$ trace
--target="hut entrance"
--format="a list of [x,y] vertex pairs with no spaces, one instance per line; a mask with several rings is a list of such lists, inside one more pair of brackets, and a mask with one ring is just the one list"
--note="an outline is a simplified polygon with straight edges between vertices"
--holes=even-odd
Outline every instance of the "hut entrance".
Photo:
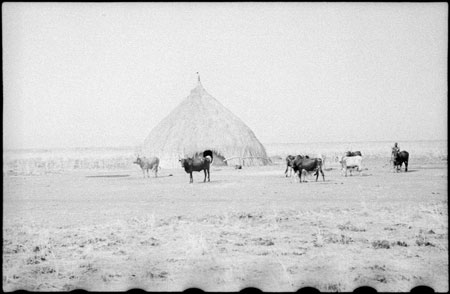
[[225,161],[225,157],[213,151],[209,150],[206,150],[202,152],[197,152],[195,155],[195,157],[205,157],[209,155],[213,157],[213,161],[212,165],[215,166],[227,166],[227,162]]

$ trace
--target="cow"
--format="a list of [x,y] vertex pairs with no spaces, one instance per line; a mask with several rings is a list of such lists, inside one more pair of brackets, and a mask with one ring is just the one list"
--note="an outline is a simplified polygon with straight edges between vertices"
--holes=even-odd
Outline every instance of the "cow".
[[308,158],[300,156],[297,156],[293,162],[293,166],[292,167],[295,173],[298,173],[299,177],[299,181],[301,184],[301,178],[303,171],[310,172],[311,172],[315,171],[316,179],[317,182],[319,175],[319,171],[322,175],[323,179],[325,182],[324,175],[322,168],[322,159],[320,158]]
[[149,174],[149,170],[154,170],[155,174],[155,179],[157,176],[157,174],[159,166],[159,159],[158,157],[154,157],[148,158],[144,157],[140,158],[138,155],[136,161],[132,162],[135,164],[138,164],[141,168],[142,169],[144,178],[145,178],[145,171],[147,171],[147,176],[150,177]]
[[358,156],[362,156],[361,152],[360,151],[356,151],[352,152],[351,151],[347,151],[345,155],[347,157]]
[[352,170],[356,168],[361,176],[362,164],[362,156],[358,156],[360,155],[356,156],[344,156],[340,161],[340,162],[342,166],[342,172],[345,173],[345,177],[347,177],[347,170],[350,169],[350,175],[352,175]]
[[395,168],[397,172],[400,171],[401,171],[401,167],[404,162],[405,165],[405,172],[407,172],[408,168],[409,153],[406,151],[401,151],[399,152],[395,150],[392,151],[394,170]]
[[320,158],[322,161],[322,169],[325,169],[326,160],[326,156],[327,155],[323,154],[317,153],[319,154],[314,154],[307,156],[309,155],[304,156],[307,158]]
[[309,158],[309,156],[308,155],[304,156],[300,155],[295,156],[293,155],[288,155],[286,158],[286,165],[285,176],[288,177],[288,171],[290,171],[289,177],[293,176],[292,175],[293,167],[293,163],[296,158]]
[[195,171],[199,172],[203,170],[205,175],[204,182],[206,182],[206,178],[208,177],[208,183],[210,180],[210,167],[212,160],[213,159],[209,156],[204,157],[206,158],[188,158],[180,159],[181,167],[185,169],[186,173],[190,173],[190,183],[193,183],[193,179],[192,172]]

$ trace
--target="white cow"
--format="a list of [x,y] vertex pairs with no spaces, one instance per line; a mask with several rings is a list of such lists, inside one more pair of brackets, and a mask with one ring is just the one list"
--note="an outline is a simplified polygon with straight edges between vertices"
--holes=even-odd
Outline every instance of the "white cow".
[[353,156],[349,157],[345,156],[341,158],[340,162],[342,166],[342,170],[344,174],[345,171],[345,176],[347,176],[347,172],[348,168],[350,171],[350,175],[352,175],[352,170],[356,168],[358,170],[359,174],[360,175],[361,175],[362,167],[362,157],[360,156]]
[[144,179],[145,177],[145,171],[147,171],[147,176],[150,177],[149,174],[149,170],[153,170],[155,173],[155,177],[157,177],[157,174],[159,166],[159,158],[157,157],[153,157],[149,158],[143,157],[142,158],[138,156],[136,160],[132,163],[137,164],[142,168]]

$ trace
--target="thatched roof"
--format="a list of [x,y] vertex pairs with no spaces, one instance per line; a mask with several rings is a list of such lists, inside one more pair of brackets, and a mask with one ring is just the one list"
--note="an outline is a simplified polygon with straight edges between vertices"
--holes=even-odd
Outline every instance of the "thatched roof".
[[175,167],[179,165],[178,161],[179,157],[192,156],[197,153],[209,149],[229,160],[227,161],[229,165],[239,164],[248,165],[262,165],[267,164],[268,160],[264,146],[260,143],[251,129],[205,90],[199,81],[197,86],[191,91],[190,95],[186,98],[166,117],[156,126],[152,130],[145,140],[142,150],[145,156],[159,156],[162,167]]

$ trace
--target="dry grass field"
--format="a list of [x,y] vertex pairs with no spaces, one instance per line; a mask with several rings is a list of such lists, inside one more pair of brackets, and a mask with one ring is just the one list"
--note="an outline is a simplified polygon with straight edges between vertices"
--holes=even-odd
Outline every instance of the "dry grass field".
[[212,167],[210,183],[203,183],[203,173],[194,173],[194,184],[189,184],[189,176],[181,169],[161,169],[159,178],[143,178],[139,167],[116,170],[75,170],[52,174],[29,176],[3,176],[3,291],[22,289],[33,291],[108,290],[125,290],[139,288],[150,291],[180,291],[193,286],[208,291],[238,291],[246,287],[256,287],[264,291],[295,291],[308,285],[322,291],[352,291],[359,286],[370,286],[379,291],[409,291],[417,285],[431,286],[437,292],[448,291],[448,177],[446,160],[412,159],[409,172],[393,173],[386,158],[366,160],[362,175],[343,177],[337,167],[330,163],[325,171],[325,181],[315,182],[310,175],[306,184],[285,177],[283,161],[264,167],[245,167],[241,170],[225,167]]

